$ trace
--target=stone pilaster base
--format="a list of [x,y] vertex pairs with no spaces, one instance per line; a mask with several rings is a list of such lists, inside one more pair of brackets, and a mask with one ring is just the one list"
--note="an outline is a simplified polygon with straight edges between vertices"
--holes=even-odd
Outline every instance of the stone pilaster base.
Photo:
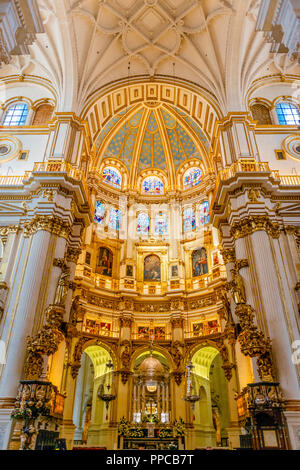
[[104,447],[108,450],[113,450],[117,449],[118,438],[117,431],[117,426],[99,425],[90,425],[88,432],[87,447],[91,446]]
[[0,398],[0,450],[6,450],[9,448],[9,444],[10,438],[15,422],[10,418],[13,408],[14,410],[15,398]]
[[287,411],[284,412],[287,424],[291,449],[296,450],[300,450],[300,405],[298,401],[298,406],[295,406],[295,411],[289,410],[290,406],[287,407]]
[[72,420],[64,420],[60,428],[60,438],[65,439],[66,439],[66,442],[67,450],[72,450],[73,446],[74,434],[76,427],[73,423]]
[[230,448],[240,448],[240,442],[241,428],[239,427],[229,427],[227,428],[228,438],[228,444]]

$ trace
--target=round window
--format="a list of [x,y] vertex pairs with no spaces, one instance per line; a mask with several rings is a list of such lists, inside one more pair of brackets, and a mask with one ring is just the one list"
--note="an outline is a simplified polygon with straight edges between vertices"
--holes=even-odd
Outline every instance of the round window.
[[0,145],[0,155],[5,155],[9,153],[10,149],[11,148],[7,145]]
[[295,151],[300,154],[300,145],[298,145],[295,147]]

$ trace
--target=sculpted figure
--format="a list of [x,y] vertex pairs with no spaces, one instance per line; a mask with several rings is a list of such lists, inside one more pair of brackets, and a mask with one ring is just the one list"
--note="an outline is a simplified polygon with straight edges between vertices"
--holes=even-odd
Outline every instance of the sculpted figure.
[[246,302],[246,297],[244,283],[242,278],[238,271],[234,270],[231,270],[232,278],[231,284],[233,299],[234,297],[234,301],[237,305],[240,304],[245,304]]
[[67,269],[63,270],[59,279],[55,295],[54,304],[60,306],[64,306],[68,290],[68,281],[70,269],[66,268]]

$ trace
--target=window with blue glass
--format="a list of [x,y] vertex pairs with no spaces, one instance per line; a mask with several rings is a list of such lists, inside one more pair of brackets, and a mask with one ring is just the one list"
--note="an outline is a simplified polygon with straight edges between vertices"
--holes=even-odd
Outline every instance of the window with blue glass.
[[163,183],[160,178],[159,178],[155,176],[152,176],[145,178],[143,182],[142,183],[142,193],[146,194],[155,195],[159,195],[164,193],[164,188]]
[[147,213],[146,212],[142,212],[138,214],[137,221],[137,233],[143,235],[148,235],[150,227],[150,219]]
[[207,201],[205,201],[201,203],[199,210],[199,217],[200,225],[204,225],[208,223],[209,223],[210,219],[209,214],[209,202]]
[[167,224],[167,215],[162,212],[159,212],[156,217],[155,220],[155,234],[158,235],[163,235],[167,234],[168,227]]
[[279,102],[276,106],[277,114],[279,121],[280,125],[299,125],[300,123],[300,115],[298,106],[294,104],[287,102]]
[[104,223],[106,210],[105,209],[105,204],[104,204],[100,201],[96,201],[95,212],[94,217],[94,221],[101,225],[105,224]]
[[184,189],[188,189],[196,186],[200,184],[202,177],[202,173],[201,169],[197,167],[192,167],[194,168],[190,168],[184,173],[183,180],[183,185]]
[[109,222],[108,224],[111,229],[119,231],[120,230],[121,218],[121,211],[117,209],[113,208],[111,208],[109,218]]
[[8,108],[4,117],[2,125],[5,126],[20,126],[25,125],[27,116],[29,111],[28,104],[24,103],[16,103]]
[[118,170],[112,167],[105,167],[103,170],[102,175],[103,181],[111,186],[121,189],[122,179],[122,177]]
[[192,231],[195,229],[196,225],[195,212],[193,208],[191,207],[189,208],[185,208],[183,212],[183,228],[184,232],[187,232]]

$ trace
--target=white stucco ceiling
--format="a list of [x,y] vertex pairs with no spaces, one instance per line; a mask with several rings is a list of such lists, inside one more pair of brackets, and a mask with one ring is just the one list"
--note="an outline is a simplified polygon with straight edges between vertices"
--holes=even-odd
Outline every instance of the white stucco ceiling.
[[197,83],[215,95],[223,112],[243,109],[247,90],[252,81],[261,76],[279,72],[286,73],[293,70],[295,63],[284,54],[270,54],[270,44],[265,42],[262,32],[255,32],[257,11],[260,1],[254,0],[37,0],[46,33],[37,34],[37,40],[30,48],[30,56],[14,56],[12,64],[1,69],[0,74],[33,74],[48,78],[59,92],[59,110],[72,110],[79,114],[89,96],[104,85],[123,77],[168,75],[171,81],[174,76]]

